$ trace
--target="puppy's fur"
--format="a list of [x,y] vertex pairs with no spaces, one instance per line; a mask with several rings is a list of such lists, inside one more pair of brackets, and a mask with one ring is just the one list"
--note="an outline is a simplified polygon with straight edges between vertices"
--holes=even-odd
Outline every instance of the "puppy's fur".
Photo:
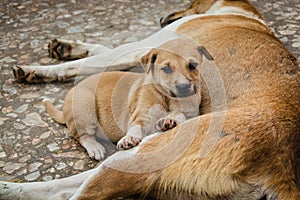
[[[199,115],[199,109],[201,98],[201,85],[203,85],[199,72],[201,64],[208,64],[212,59],[211,55],[202,47],[186,39],[182,39],[169,42],[158,48],[152,50],[141,59],[147,73],[113,72],[106,72],[94,75],[81,82],[70,91],[66,96],[63,108],[63,112],[56,110],[52,104],[48,101],[44,101],[47,112],[58,122],[65,123],[72,133],[86,149],[90,157],[92,157],[98,160],[104,157],[105,149],[96,139],[107,139],[115,143],[118,142],[117,147],[120,149],[127,149],[137,145],[143,137],[158,131],[167,130],[188,119]],[[181,49],[176,54],[171,49]],[[189,48],[183,48],[184,45]]]
[[[297,185],[299,181],[300,151],[300,70],[295,58],[275,37],[263,22],[259,13],[245,0],[196,0],[188,10],[172,14],[161,19],[162,24],[173,22],[155,35],[143,41],[128,45],[126,47],[140,47],[146,44],[160,45],[175,38],[177,34],[185,35],[206,48],[214,58],[214,64],[200,70],[202,76],[205,81],[205,86],[201,92],[201,115],[185,122],[166,132],[146,137],[138,146],[127,151],[121,151],[108,158],[97,168],[79,175],[51,182],[14,184],[5,182],[1,183],[0,195],[1,199],[69,199],[108,199],[135,194],[153,196],[157,199],[218,199],[255,200],[259,199],[300,200],[300,194]],[[70,64],[48,67],[39,69],[31,66],[15,68],[15,74],[20,78],[29,81],[53,81],[62,75],[61,71],[67,72],[65,77],[79,74],[73,67],[83,63],[75,60],[70,71]],[[112,66],[113,69],[130,68],[139,54],[130,54],[122,66],[118,63]],[[109,51],[104,56],[113,56],[117,52],[124,52],[125,46]],[[85,61],[95,61],[103,55],[85,58]],[[98,70],[106,64],[98,61]],[[217,96],[225,90],[225,96]],[[165,30],[175,30],[176,34]]]

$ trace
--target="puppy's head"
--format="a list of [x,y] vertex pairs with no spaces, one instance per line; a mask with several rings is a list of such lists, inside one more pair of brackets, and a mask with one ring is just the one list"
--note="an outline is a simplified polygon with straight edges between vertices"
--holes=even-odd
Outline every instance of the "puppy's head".
[[[153,83],[160,86],[163,90],[168,95],[172,97],[187,97],[196,93],[199,92],[201,79],[200,72],[200,66],[202,62],[204,57],[209,60],[213,60],[212,56],[208,52],[203,46],[198,46],[193,45],[181,46],[182,41],[175,41],[175,46],[173,41],[163,46],[153,49],[141,59],[144,66],[146,73],[150,75],[152,78]],[[182,45],[186,45],[183,41]]]

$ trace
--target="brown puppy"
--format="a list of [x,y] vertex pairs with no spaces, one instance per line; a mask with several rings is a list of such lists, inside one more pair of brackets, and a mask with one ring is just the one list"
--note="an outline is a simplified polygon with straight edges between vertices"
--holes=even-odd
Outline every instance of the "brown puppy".
[[[160,47],[152,50],[141,59],[147,73],[113,72],[106,72],[94,75],[84,80],[77,85],[66,95],[64,104],[63,111],[59,111],[48,101],[44,101],[46,110],[53,119],[60,123],[66,124],[74,137],[78,139],[88,152],[89,156],[98,160],[104,158],[105,148],[95,139],[107,139],[117,144],[118,149],[127,149],[137,145],[143,137],[158,131],[165,131],[188,119],[199,115],[199,107],[201,99],[201,93],[200,88],[202,83],[199,70],[204,58],[213,60],[204,47],[200,47],[196,44],[189,45],[188,48],[182,48],[183,45],[187,46],[187,39],[171,41]],[[175,53],[170,51],[178,48],[182,49]]]

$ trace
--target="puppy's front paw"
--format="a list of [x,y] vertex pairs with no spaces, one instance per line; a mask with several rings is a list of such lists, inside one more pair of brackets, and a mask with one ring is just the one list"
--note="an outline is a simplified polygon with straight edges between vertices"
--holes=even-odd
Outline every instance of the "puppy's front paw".
[[175,127],[177,124],[176,120],[171,118],[162,118],[158,120],[155,124],[155,128],[160,131],[166,131]]
[[117,144],[117,148],[121,150],[125,150],[133,147],[138,145],[141,141],[141,138],[127,135],[122,138],[121,138]]
[[96,160],[100,160],[105,158],[105,155],[106,151],[104,147],[98,142],[93,138],[89,137],[83,138],[80,142],[85,149],[87,150],[89,157],[94,158]]

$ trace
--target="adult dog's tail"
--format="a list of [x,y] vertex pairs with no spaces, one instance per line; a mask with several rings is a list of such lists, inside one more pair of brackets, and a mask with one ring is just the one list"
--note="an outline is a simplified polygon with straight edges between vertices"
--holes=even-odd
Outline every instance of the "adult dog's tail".
[[47,113],[50,115],[53,120],[61,124],[66,124],[63,114],[63,112],[55,108],[54,106],[49,100],[45,99],[44,98],[43,103],[44,105]]

